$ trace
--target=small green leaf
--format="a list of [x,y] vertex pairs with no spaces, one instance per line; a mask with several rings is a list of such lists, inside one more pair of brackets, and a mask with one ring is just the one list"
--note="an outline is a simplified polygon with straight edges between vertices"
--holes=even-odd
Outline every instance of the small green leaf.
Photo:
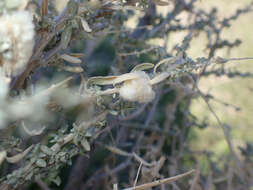
[[67,161],[65,156],[61,157],[60,156],[60,161],[64,163],[68,162]]
[[33,175],[33,171],[31,171],[25,178],[25,180],[29,181],[30,180],[32,179]]
[[42,159],[39,159],[36,161],[36,165],[39,167],[46,167],[47,165],[46,161]]
[[118,77],[116,76],[115,76],[99,77],[101,76],[97,77],[92,77],[88,80],[87,84],[91,84],[102,85],[106,85],[113,84],[115,79]]
[[53,182],[58,186],[60,186],[61,182],[61,179],[58,175],[56,178],[51,180]]
[[41,151],[47,155],[53,155],[54,152],[48,147],[44,145],[41,145],[40,150],[41,148]]
[[64,30],[61,37],[61,45],[63,49],[66,49],[67,48],[69,43],[71,39],[72,33],[72,28],[71,26],[67,26]]
[[38,156],[40,158],[45,158],[47,155],[45,153],[41,152],[40,152]]
[[60,152],[57,154],[61,157],[65,156],[67,153],[65,152]]

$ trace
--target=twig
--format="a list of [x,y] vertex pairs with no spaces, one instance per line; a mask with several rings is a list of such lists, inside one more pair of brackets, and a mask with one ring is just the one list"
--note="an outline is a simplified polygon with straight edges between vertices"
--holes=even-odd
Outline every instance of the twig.
[[233,167],[229,167],[227,177],[227,189],[229,190],[233,190],[234,189],[232,184],[233,174],[234,176],[233,172],[234,174]]
[[199,178],[200,173],[200,169],[198,165],[197,167],[197,170],[194,177],[191,185],[190,190],[195,190],[196,188],[197,183]]
[[42,3],[41,11],[42,17],[42,24],[44,22],[44,18],[48,13],[48,0],[43,0]]
[[217,122],[223,131],[226,141],[229,147],[231,153],[232,153],[234,161],[238,170],[239,174],[239,175],[242,181],[244,178],[244,176],[240,161],[240,160],[237,155],[235,151],[232,143],[230,137],[229,133],[226,127],[224,126],[219,118],[209,103],[205,96],[200,90],[197,85],[196,88],[200,95],[203,99],[207,105],[209,109],[214,116]]
[[[81,190],[86,190],[88,188],[89,184],[90,184],[94,181],[99,181],[99,180],[104,178],[108,176],[110,176],[128,167],[131,163],[131,157],[128,158],[123,162],[114,168],[109,172],[104,173],[98,172],[87,180],[87,181],[83,186],[82,184]],[[98,170],[98,171],[102,170],[102,172],[104,167],[101,168],[103,169]]]
[[88,167],[89,161],[88,163],[88,158],[84,156],[79,156],[77,159],[76,163],[71,171],[71,172],[68,178],[68,182],[65,187],[64,190],[71,190],[74,186],[77,189],[79,189],[81,185],[83,178],[85,174],[84,170]]
[[[104,31],[100,32],[103,34],[110,34],[119,33],[128,32],[132,32],[133,30],[140,29],[151,29],[152,27],[152,25],[143,25],[145,26],[140,26],[132,29],[130,28],[118,30]],[[96,33],[99,34],[101,33]]]
[[[58,142],[51,147],[51,150],[55,152],[55,153],[59,151],[61,147],[68,143],[72,142],[72,141],[74,137],[74,133],[70,133],[64,137],[63,138],[60,142]],[[32,170],[36,168],[36,167],[33,162],[30,162],[22,168],[22,177],[26,177]],[[99,121],[107,115],[107,112],[103,112],[94,119],[86,124],[90,126],[91,125]],[[11,186],[6,186],[6,181],[4,181],[0,184],[0,188],[1,190],[3,189],[10,190],[12,189]],[[19,185],[21,185],[20,183]]]
[[229,58],[228,61],[236,61],[249,60],[253,60],[253,57],[244,57],[242,58]]
[[120,121],[124,121],[131,120],[135,118],[139,115],[144,111],[148,104],[145,104],[143,105],[138,109],[134,112],[124,117],[119,117],[119,119]]
[[181,178],[189,175],[195,172],[195,170],[192,170],[183,174],[177,175],[173,177],[168,178],[154,181],[154,182],[149,183],[141,185],[134,187],[123,189],[126,190],[142,190],[164,184],[171,183]]
[[142,166],[142,162],[141,162],[138,168],[138,169],[134,183],[134,187],[136,187],[136,186],[138,179]]
[[20,89],[23,84],[26,78],[30,73],[32,70],[39,66],[40,62],[40,57],[42,56],[43,52],[44,49],[47,45],[52,39],[56,34],[56,33],[64,27],[65,22],[67,19],[68,18],[67,9],[64,9],[60,16],[56,18],[55,23],[56,21],[56,25],[53,31],[52,32],[45,35],[36,43],[34,53],[30,60],[26,69],[14,82],[11,87],[11,89]]
[[140,51],[136,51],[128,53],[118,53],[118,55],[122,57],[127,56],[135,55],[138,56],[142,54],[148,53],[148,52],[158,48],[160,47],[151,47]]

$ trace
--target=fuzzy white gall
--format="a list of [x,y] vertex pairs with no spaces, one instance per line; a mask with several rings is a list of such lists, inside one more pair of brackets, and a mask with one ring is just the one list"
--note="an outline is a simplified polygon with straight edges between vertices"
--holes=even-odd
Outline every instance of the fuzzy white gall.
[[8,76],[14,76],[20,74],[25,68],[29,59],[32,55],[34,43],[34,26],[31,15],[26,11],[15,11],[13,12],[4,14],[0,18],[0,66],[7,77]]
[[149,102],[153,100],[155,96],[155,92],[153,91],[152,86],[150,83],[150,79],[148,75],[145,72],[141,71],[134,71],[136,72],[132,72],[138,76],[134,79],[126,80],[123,84],[119,91],[120,96],[124,99],[127,100],[132,101],[136,101],[142,103],[144,103]]

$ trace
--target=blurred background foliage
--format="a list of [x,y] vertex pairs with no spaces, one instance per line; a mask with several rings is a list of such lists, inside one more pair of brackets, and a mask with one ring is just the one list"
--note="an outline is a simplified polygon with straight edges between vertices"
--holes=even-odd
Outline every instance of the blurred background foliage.
[[[245,146],[245,141],[253,142],[253,117],[252,119],[253,112],[252,89],[253,81],[252,77],[246,77],[230,78],[225,76],[223,77],[209,76],[210,77],[200,79],[200,87],[203,91],[208,92],[214,96],[218,101],[211,101],[216,112],[224,123],[228,123],[232,129],[232,137],[236,146]],[[207,147],[220,154],[226,152],[226,144],[224,140],[222,132],[216,127],[214,118],[208,113],[208,109],[201,99],[196,99],[191,108],[193,113],[201,119],[205,119],[209,120],[212,126],[207,128],[204,130],[196,130],[197,140],[192,144],[198,149],[204,149]],[[251,12],[249,14],[240,17],[234,21],[231,28],[223,31],[222,34],[226,39],[234,39],[238,38],[243,42],[240,46],[229,51],[225,49],[217,51],[217,55],[225,57],[248,57],[252,56],[253,38],[251,34],[252,30],[251,20],[253,16]],[[216,7],[219,11],[218,15],[222,18],[227,16],[240,7],[244,6],[251,1],[246,0],[244,1],[231,1],[224,0],[220,1],[199,1],[197,5],[207,10],[212,6]],[[226,65],[226,68],[230,69],[235,72],[239,71],[245,73],[252,73],[253,69],[252,65],[252,61],[246,61],[242,63],[233,63]],[[201,55],[204,51],[204,47],[201,47],[202,41],[206,40],[205,38],[194,41],[192,47],[189,53],[194,57]],[[227,103],[231,104],[232,106],[225,106],[221,103],[219,101]],[[239,107],[239,111],[234,106]]]
[[[232,63],[226,65],[225,68],[230,69],[235,72],[242,72],[246,75],[239,77],[217,76],[213,75],[206,77],[202,77],[200,80],[199,86],[201,90],[214,96],[216,100],[210,101],[217,114],[224,123],[228,123],[232,129],[232,137],[236,146],[245,146],[245,141],[252,142],[253,140],[253,116],[253,101],[251,97],[253,92],[253,79],[250,74],[253,70],[252,61],[248,59],[248,61]],[[212,116],[205,102],[200,97],[192,101],[191,112],[203,122],[207,122],[212,125],[203,129],[195,128],[191,131],[192,139],[191,143],[195,150],[197,151],[209,149],[220,155],[228,152],[227,145],[222,132],[218,126],[216,119]],[[251,23],[253,17],[253,13],[248,13],[233,21],[231,27],[223,30],[222,35],[225,39],[234,40],[239,39],[243,42],[238,47],[230,49],[220,49],[216,51],[216,55],[223,57],[252,57],[253,39],[252,33],[253,27]],[[238,9],[248,5],[252,1],[248,0],[239,1],[229,0],[214,0],[210,1],[197,1],[196,7],[209,11],[216,7],[219,20],[230,16]],[[205,35],[201,34],[198,38],[194,38],[191,42],[190,48],[186,51],[190,57],[195,58],[203,56],[207,56],[206,45],[208,39]],[[169,35],[168,40],[168,52],[182,39],[186,32],[177,32]],[[127,26],[134,28],[138,20],[137,16],[128,20]],[[161,15],[165,16],[168,9],[167,7],[159,7],[157,10]],[[152,39],[151,44],[163,45],[163,39]],[[185,15],[182,12],[177,18],[184,20]],[[227,106],[222,103],[232,104]]]

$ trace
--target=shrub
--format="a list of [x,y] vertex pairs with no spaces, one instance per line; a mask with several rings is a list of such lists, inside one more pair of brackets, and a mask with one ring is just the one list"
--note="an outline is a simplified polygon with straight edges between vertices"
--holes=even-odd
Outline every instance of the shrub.
[[[1,69],[0,120],[0,186],[0,190],[19,189],[33,189],[38,186],[42,189],[114,189],[130,187],[129,189],[149,189],[153,186],[163,189],[215,189],[233,188],[238,189],[249,189],[252,185],[252,145],[248,144],[239,154],[235,149],[230,136],[229,126],[221,121],[209,103],[214,97],[201,91],[198,86],[199,78],[212,74],[241,77],[242,73],[233,74],[229,71],[224,72],[224,65],[231,61],[239,61],[252,58],[224,58],[216,56],[217,50],[225,48],[231,49],[241,44],[240,40],[230,41],[221,36],[223,30],[230,27],[231,22],[241,15],[252,11],[253,4],[238,10],[228,18],[220,19],[216,8],[206,12],[196,6],[196,0],[176,0],[172,1],[160,0],[100,1],[81,1],[69,0],[64,9],[59,11],[53,3],[47,0],[38,2],[34,0],[28,1],[5,0],[0,3],[0,63]],[[195,97],[202,97],[210,109],[210,115],[214,115],[223,132],[230,151],[220,160],[214,162],[212,151],[195,152],[189,143],[192,128],[207,128],[209,123],[202,123],[188,110]],[[206,57],[191,58],[188,53],[192,40],[198,38],[202,33],[207,37]],[[168,48],[168,37],[181,31],[184,36],[172,49]],[[133,17],[137,19],[137,26],[129,28],[125,23]],[[166,16],[158,15],[157,10],[163,7],[169,7]],[[154,45],[151,40],[161,39],[164,45]],[[199,166],[204,163],[206,170]]]

